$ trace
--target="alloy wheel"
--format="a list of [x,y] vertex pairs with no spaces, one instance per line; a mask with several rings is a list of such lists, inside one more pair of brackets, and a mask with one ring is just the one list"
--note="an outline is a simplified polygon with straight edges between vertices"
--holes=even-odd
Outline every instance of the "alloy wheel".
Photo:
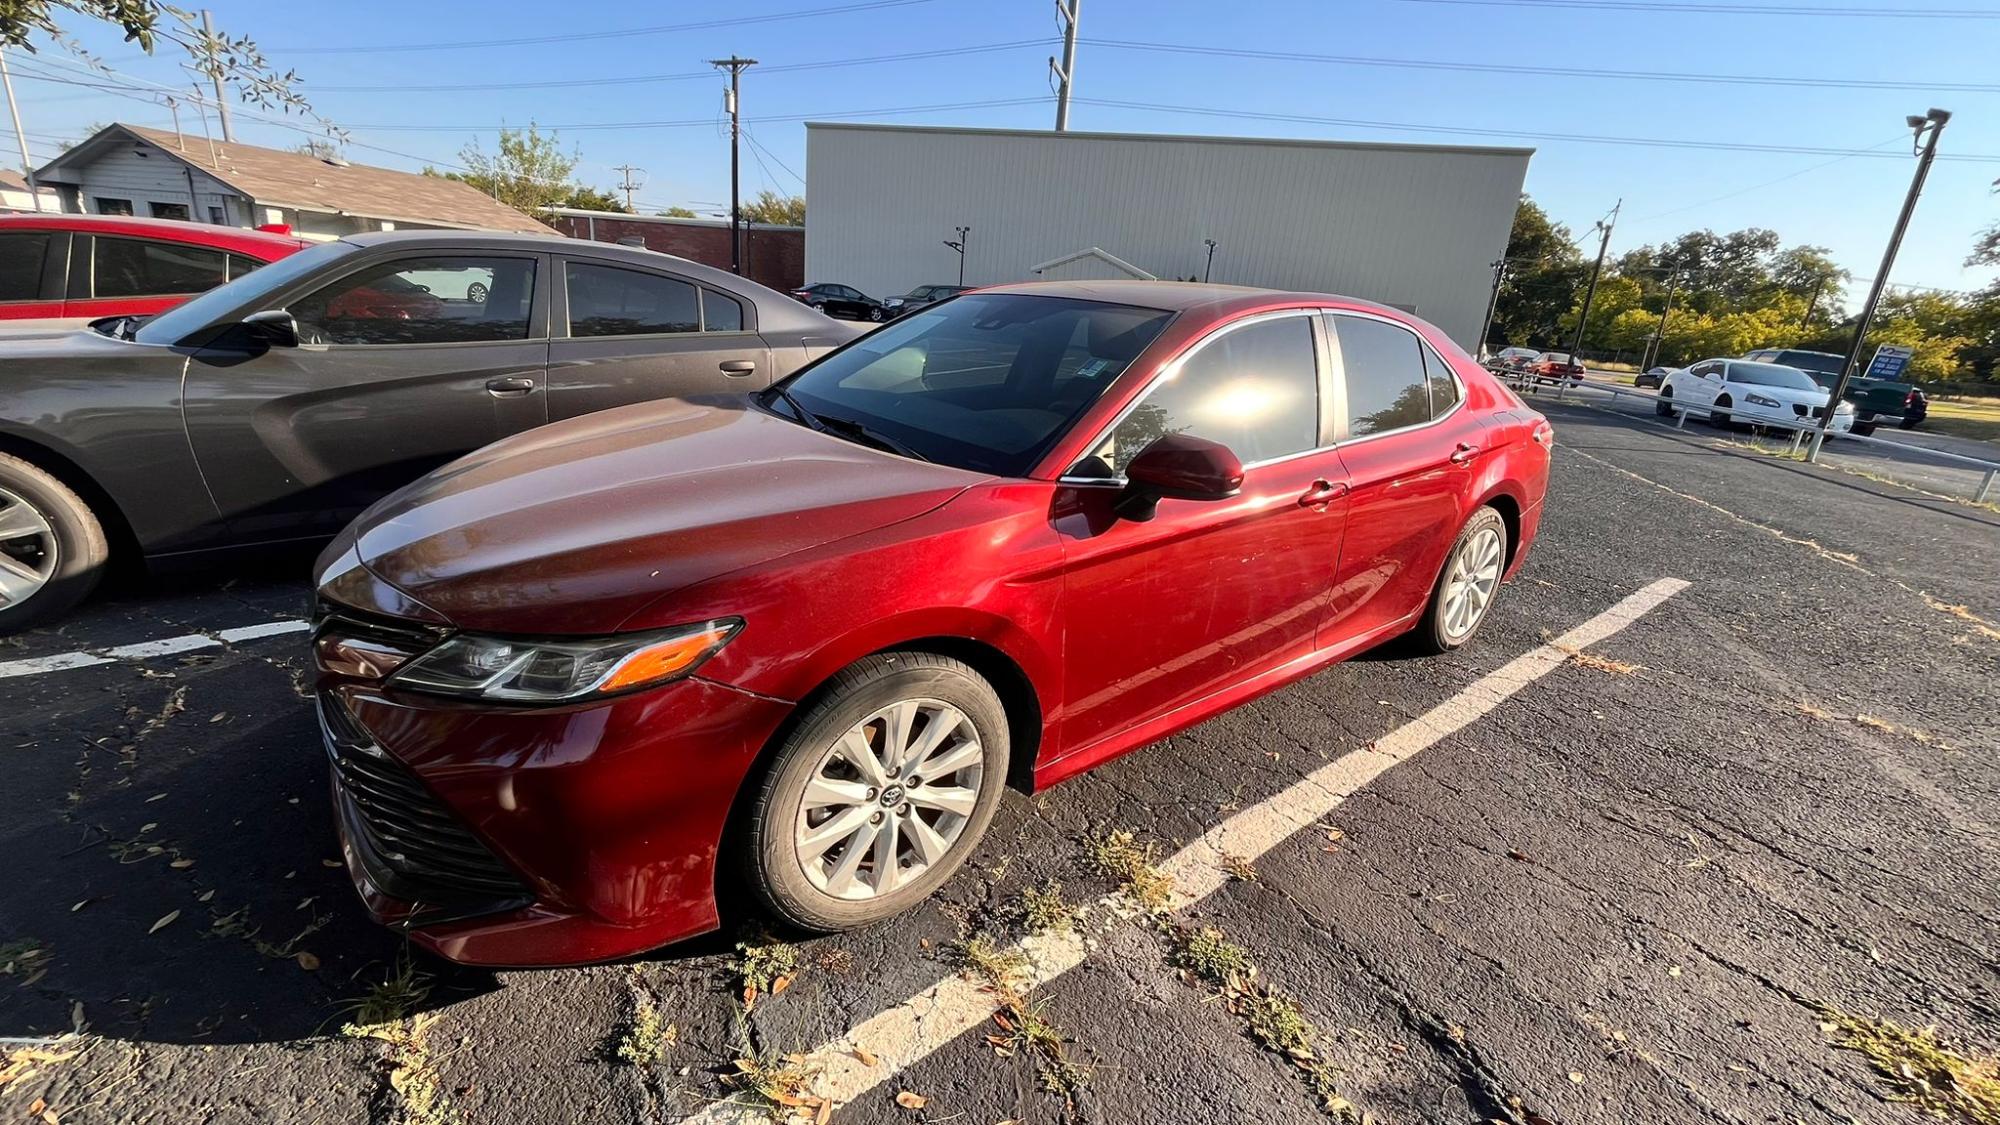
[[855,724],[826,750],[807,784],[795,822],[793,841],[797,857],[811,885],[832,897],[867,901],[889,894],[945,859],[962,838],[978,803],[985,760],[977,728],[961,709],[938,699],[903,699],[880,709]]
[[1454,556],[1444,592],[1443,630],[1453,641],[1469,635],[1482,619],[1490,604],[1501,576],[1504,548],[1499,531],[1491,527],[1484,527],[1474,534]]
[[59,546],[54,529],[48,518],[21,495],[0,486],[0,609],[19,605],[38,593],[53,578],[59,563]]

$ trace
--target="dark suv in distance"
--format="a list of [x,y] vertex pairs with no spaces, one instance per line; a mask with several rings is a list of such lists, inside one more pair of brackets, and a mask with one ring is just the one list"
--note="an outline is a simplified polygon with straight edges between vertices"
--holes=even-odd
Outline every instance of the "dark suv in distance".
[[[1858,372],[1848,385],[1844,400],[1854,404],[1857,411],[1852,433],[1862,436],[1872,433],[1880,423],[1893,421],[1902,429],[1913,429],[1927,417],[1928,399],[1921,389],[1909,383],[1868,378]],[[1838,381],[1845,359],[1842,355],[1795,349],[1764,349],[1745,354],[1744,359],[1780,364],[1800,369],[1829,391]]]
[[298,251],[156,316],[100,319],[87,329],[0,338],[0,635],[53,617],[88,594],[116,548],[157,560],[190,559],[217,548],[328,538],[375,500],[448,461],[502,438],[552,422],[653,399],[757,391],[859,334],[770,290],[720,270],[644,250],[538,235],[429,231],[364,234]]
[[794,298],[827,315],[880,322],[889,319],[892,314],[887,311],[883,303],[867,296],[851,286],[833,283],[816,283],[790,292]]

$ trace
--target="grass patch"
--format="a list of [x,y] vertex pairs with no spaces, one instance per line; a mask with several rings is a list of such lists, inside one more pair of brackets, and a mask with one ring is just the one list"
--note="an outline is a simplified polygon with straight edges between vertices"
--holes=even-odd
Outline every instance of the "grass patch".
[[808,1064],[805,1056],[797,1054],[746,1054],[733,1061],[734,1070],[723,1078],[724,1083],[744,1096],[750,1105],[765,1110],[773,1122],[824,1122],[831,1103],[807,1092],[818,1072]]
[[1028,971],[1028,961],[1024,953],[1014,946],[1002,947],[984,935],[977,935],[956,944],[955,951],[964,970],[982,980],[996,993],[1004,996],[1015,991]]
[[1136,902],[1150,911],[1160,912],[1169,905],[1173,891],[1173,880],[1155,866],[1155,849],[1150,845],[1139,845],[1130,831],[1119,830],[1091,841],[1091,862],[1100,873],[1117,881]]
[[2000,1125],[2000,1061],[1970,1057],[1954,1049],[1933,1027],[1913,1031],[1888,1020],[1872,1020],[1852,1016],[1827,1006],[1821,1026],[1837,1049],[1854,1051],[1865,1057],[1892,1101],[1904,1102],[1933,1119],[1970,1125]]
[[1013,946],[1002,947],[984,935],[975,935],[954,947],[964,970],[982,981],[999,1004],[992,1020],[1002,1033],[987,1035],[987,1043],[1004,1058],[1025,1050],[1034,1060],[1043,1091],[1063,1099],[1067,1113],[1075,1113],[1075,1097],[1088,1082],[1089,1069],[1068,1056],[1068,1041],[1058,1027],[1044,1017],[1042,1008],[1027,1002],[1021,990],[1028,984],[1029,964],[1024,952]]
[[1643,669],[1642,665],[1620,661],[1586,651],[1577,651],[1569,654],[1569,661],[1580,666],[1615,675],[1632,675]]
[[761,995],[775,996],[789,987],[800,968],[799,950],[795,946],[758,935],[755,940],[740,941],[736,946],[737,954],[729,968],[740,980],[742,1001],[745,1011],[750,1010]]
[[386,1115],[401,1125],[460,1125],[464,1120],[444,1088],[429,1048],[427,1033],[438,1017],[436,1013],[419,1014],[414,1011],[428,995],[429,984],[405,952],[389,975],[362,998],[349,1006],[354,1016],[339,1031],[345,1037],[372,1040],[382,1044],[381,1072],[383,1085],[376,1099],[393,1103]]
[[1213,927],[1179,931],[1173,957],[1175,964],[1218,986],[1237,991],[1247,989],[1257,970],[1247,951],[1227,938],[1222,931]]
[[1989,401],[1961,401],[1947,402],[1934,399],[1930,402],[1926,418],[1921,428],[1956,436],[2000,443],[2000,403]]
[[1028,888],[1021,895],[1021,913],[1031,933],[1069,933],[1076,927],[1076,912],[1063,897],[1060,883],[1051,881],[1042,888]]

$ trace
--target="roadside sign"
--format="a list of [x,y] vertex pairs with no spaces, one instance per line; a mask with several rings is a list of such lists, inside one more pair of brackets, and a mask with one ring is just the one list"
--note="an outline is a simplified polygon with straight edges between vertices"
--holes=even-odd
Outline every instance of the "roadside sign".
[[1899,382],[1913,355],[1913,348],[1884,344],[1879,346],[1865,374],[1867,378]]

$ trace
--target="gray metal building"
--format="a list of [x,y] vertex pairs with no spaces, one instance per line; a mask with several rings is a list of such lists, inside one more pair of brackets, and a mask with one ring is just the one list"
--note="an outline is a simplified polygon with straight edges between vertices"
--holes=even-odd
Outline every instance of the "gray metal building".
[[809,123],[806,281],[847,283],[877,298],[958,279],[957,226],[968,226],[965,281],[972,286],[1024,280],[1148,276],[1187,279],[1204,273],[1208,239],[1216,240],[1212,281],[1339,293],[1409,308],[1470,348],[1481,327],[1495,259],[1503,255],[1532,150],[1187,136]]

